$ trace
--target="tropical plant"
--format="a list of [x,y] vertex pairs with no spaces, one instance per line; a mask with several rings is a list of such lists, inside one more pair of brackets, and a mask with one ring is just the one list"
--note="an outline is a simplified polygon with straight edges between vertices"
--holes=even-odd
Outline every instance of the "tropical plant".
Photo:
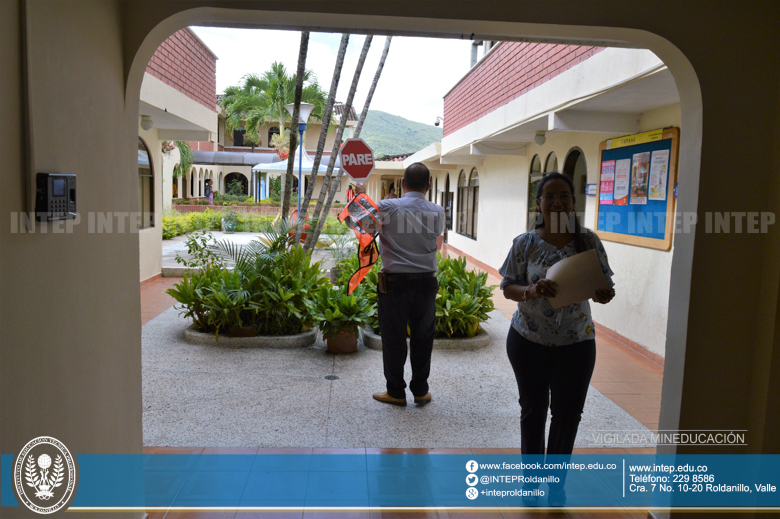
[[[493,310],[492,292],[495,286],[487,286],[487,273],[467,270],[465,257],[449,259],[437,254],[437,279],[439,286],[436,302],[436,336],[449,338],[472,337],[479,333],[481,323],[488,321],[488,313]],[[367,273],[360,286],[364,286],[364,300],[367,306],[376,308],[378,298],[376,288],[378,281],[378,273],[381,268],[380,260]],[[356,253],[340,263],[342,271],[338,284],[347,287],[350,277],[359,269],[358,257]],[[375,333],[379,332],[378,314],[374,313],[369,325]]]
[[194,161],[194,155],[191,147],[189,143],[184,141],[175,141],[180,154],[180,159],[178,164],[174,167],[173,174],[174,178],[180,177],[186,175],[190,170]]
[[205,268],[195,274],[191,273],[185,273],[181,282],[177,283],[174,288],[168,290],[167,293],[173,297],[179,304],[185,318],[192,319],[197,328],[204,331],[208,329],[210,320],[209,311],[205,304],[205,300],[203,292],[207,287],[213,286],[220,269],[216,268]]
[[227,195],[238,196],[243,195],[243,185],[240,180],[235,179],[229,182]]
[[198,269],[204,271],[220,267],[224,264],[212,249],[213,241],[211,233],[206,230],[201,230],[190,235],[185,243],[188,258],[181,255],[181,253],[177,253],[176,262],[190,269]]
[[271,200],[277,202],[281,201],[281,176],[274,176],[269,178],[268,182],[269,188],[269,196]]
[[[220,102],[226,111],[226,128],[231,132],[243,126],[246,131],[244,138],[249,138],[250,141],[259,142],[260,129],[267,121],[276,121],[282,130],[291,117],[285,106],[294,102],[296,74],[289,75],[284,65],[279,62],[274,62],[270,69],[261,74],[248,74],[243,77],[240,84],[226,88]],[[322,121],[327,96],[317,82],[314,74],[308,70],[303,75],[304,84],[301,102],[307,102],[316,105],[311,115]]]
[[[365,304],[374,310],[368,325],[375,333],[379,333],[379,325],[377,309],[378,301],[377,289],[378,281],[378,275],[382,265],[380,257],[370,269],[358,287],[363,287],[363,293]],[[350,279],[359,269],[359,259],[356,253],[338,262],[337,267],[341,269],[341,275],[338,281],[338,286],[347,287]]]
[[313,300],[320,287],[330,284],[321,271],[319,262],[312,263],[311,254],[300,247],[289,247],[289,227],[277,227],[265,236],[265,241],[255,240],[245,247],[225,240],[213,242],[206,233],[192,238],[186,243],[192,259],[181,262],[200,270],[185,273],[183,281],[167,292],[178,301],[185,317],[191,318],[199,331],[218,334],[237,329],[252,329],[263,335],[288,335],[301,333],[312,326],[314,321],[310,311]]
[[327,247],[331,253],[336,266],[340,268],[340,264],[354,255],[354,251],[357,242],[353,233],[347,233],[336,236],[333,240],[328,242]]
[[376,314],[375,304],[366,303],[365,292],[367,288],[361,284],[349,295],[347,286],[336,286],[321,287],[312,303],[311,312],[315,325],[321,330],[325,339],[333,338],[343,331],[348,331],[358,335],[358,329],[370,325]]
[[442,337],[473,337],[479,332],[481,323],[488,320],[488,313],[494,309],[492,298],[492,292],[495,286],[487,286],[487,273],[467,269],[465,257],[453,258],[443,258],[437,253],[437,278],[439,285],[439,289],[436,301],[436,335]]

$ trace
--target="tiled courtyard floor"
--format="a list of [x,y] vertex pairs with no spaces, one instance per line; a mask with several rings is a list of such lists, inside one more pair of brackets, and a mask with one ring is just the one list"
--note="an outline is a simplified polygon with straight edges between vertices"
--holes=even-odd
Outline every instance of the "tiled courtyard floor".
[[[657,431],[660,406],[663,367],[602,332],[597,331],[597,360],[591,384],[602,393],[651,430]],[[167,512],[149,512],[150,519],[304,519],[345,517],[354,519],[399,518],[409,519],[450,518],[468,519],[475,517],[488,519],[497,518],[531,518],[542,519],[546,517],[590,519],[605,518],[645,518],[646,511],[609,510],[597,511],[511,511],[505,510],[490,512],[432,511],[371,511],[353,512],[323,511],[272,512],[216,511],[205,512],[172,510]],[[250,454],[305,454],[346,453],[350,452],[372,454],[397,452],[393,449],[315,449],[219,448],[196,446],[188,447],[144,447],[144,454],[174,454],[227,454],[231,453]],[[142,325],[174,305],[176,301],[165,293],[181,278],[157,278],[141,283],[141,307]],[[519,449],[415,449],[402,452],[456,454],[520,454]],[[656,449],[636,448],[614,449],[575,449],[575,454],[652,454]],[[515,303],[505,299],[497,288],[494,301],[497,310],[510,319],[515,310]],[[500,279],[489,271],[488,283],[498,285]],[[469,261],[470,267],[479,267]]]

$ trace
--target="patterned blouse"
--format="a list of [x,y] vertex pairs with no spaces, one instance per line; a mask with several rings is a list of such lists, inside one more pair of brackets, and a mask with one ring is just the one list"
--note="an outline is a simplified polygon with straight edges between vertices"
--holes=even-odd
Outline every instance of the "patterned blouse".
[[[547,298],[541,298],[518,303],[518,309],[513,316],[512,326],[520,335],[533,342],[548,346],[558,346],[572,344],[595,338],[595,331],[591,316],[590,307],[588,300],[568,305],[558,310],[553,308]],[[573,241],[560,250],[543,240],[535,230],[521,235],[514,239],[512,248],[499,272],[504,276],[499,288],[503,289],[510,284],[531,285],[546,277],[547,270],[558,261],[576,254]],[[587,250],[596,249],[602,270],[613,285],[611,278],[613,273],[609,267],[606,252],[597,235],[589,229],[583,229],[583,237]]]

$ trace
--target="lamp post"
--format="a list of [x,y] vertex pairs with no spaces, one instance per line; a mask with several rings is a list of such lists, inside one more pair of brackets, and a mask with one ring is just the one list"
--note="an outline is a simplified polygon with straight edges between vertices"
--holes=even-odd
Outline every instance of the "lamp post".
[[[301,212],[301,206],[302,174],[303,137],[304,132],[306,129],[308,119],[315,106],[314,104],[301,102],[299,112],[298,133],[299,131],[299,151],[298,194],[298,218],[302,218]],[[294,103],[291,103],[284,106],[292,116],[294,113]]]

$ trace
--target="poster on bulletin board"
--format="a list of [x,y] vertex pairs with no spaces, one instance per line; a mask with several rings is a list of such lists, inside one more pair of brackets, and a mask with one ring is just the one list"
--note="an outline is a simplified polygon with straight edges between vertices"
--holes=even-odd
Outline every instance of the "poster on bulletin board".
[[602,240],[613,241],[662,250],[670,250],[674,223],[674,191],[679,143],[679,128],[667,128],[608,140],[600,144],[598,192],[594,228]]

